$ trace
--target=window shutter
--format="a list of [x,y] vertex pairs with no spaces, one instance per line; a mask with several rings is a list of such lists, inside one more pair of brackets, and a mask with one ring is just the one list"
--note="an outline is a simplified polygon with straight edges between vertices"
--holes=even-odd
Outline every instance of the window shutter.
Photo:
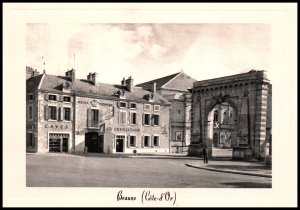
[[130,148],[130,136],[127,136],[127,147]]
[[160,137],[158,136],[157,138],[158,142],[158,146],[160,147]]
[[120,107],[120,102],[118,100],[117,105],[117,107],[121,108]]
[[152,125],[153,127],[154,123],[154,115],[152,115],[154,114],[150,115],[150,125]]
[[33,100],[35,100],[36,93],[33,93],[32,96],[33,96]]
[[142,124],[145,125],[145,114],[143,112],[142,119]]
[[141,147],[144,148],[144,136],[142,136],[141,139]]
[[88,108],[87,111],[87,127],[91,127],[91,108]]
[[59,101],[62,102],[63,102],[63,96],[60,95],[59,97]]
[[154,147],[154,136],[151,136],[151,140],[150,143],[151,145],[149,146]]
[[45,120],[48,120],[49,118],[49,109],[48,105],[45,105],[44,110],[44,116]]
[[32,137],[32,147],[36,147],[35,146],[36,137],[33,132]]
[[73,121],[73,110],[74,109],[70,108],[70,121]]
[[160,125],[160,115],[158,115],[158,125]]
[[64,120],[64,108],[62,107],[59,108],[60,115],[60,119],[61,121]]
[[60,120],[59,119],[58,117],[59,117],[58,114],[59,116],[59,112],[58,107],[55,107],[56,113],[56,120]]
[[74,100],[72,96],[70,96],[70,102],[74,102],[72,101]]
[[113,149],[117,148],[116,147],[116,135],[113,134]]
[[45,100],[46,101],[48,101],[48,94],[46,93],[44,94]]

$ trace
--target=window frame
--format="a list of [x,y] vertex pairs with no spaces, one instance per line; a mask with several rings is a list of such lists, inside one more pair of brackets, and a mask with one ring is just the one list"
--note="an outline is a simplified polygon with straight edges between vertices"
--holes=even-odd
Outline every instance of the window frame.
[[[123,108],[121,109],[127,108],[128,104],[128,102],[124,101],[119,101],[119,108]],[[124,107],[120,105],[122,104],[122,103],[126,105]]]
[[32,132],[27,132],[27,134],[28,134],[32,137],[29,139],[29,143],[27,142],[26,141],[26,146],[31,147],[35,147],[34,140],[34,133]]
[[[160,147],[160,136],[158,135],[153,135],[153,147]],[[155,141],[154,141],[157,136],[158,140],[157,145],[155,145]]]
[[[126,125],[127,123],[127,111],[123,110],[120,110],[119,112],[119,119],[118,120],[120,125]],[[124,118],[125,122],[123,123],[121,123],[121,114],[120,113],[125,113],[125,117]]]
[[[71,103],[72,99],[71,100],[71,96],[65,95],[63,95],[63,102],[66,103]],[[69,97],[70,101],[66,101],[64,100],[66,96],[68,99]]]
[[[137,109],[137,103],[133,102],[130,102],[129,105],[130,109]],[[131,107],[132,104],[136,105],[134,106],[136,107]]]
[[[58,100],[58,94],[48,94],[48,101],[53,101],[57,102]],[[50,96],[55,96],[56,98],[56,100],[54,100],[50,99]]]
[[[27,94],[27,97],[28,101],[34,101],[35,100],[34,93],[29,93],[31,94]],[[32,95],[32,99],[30,98]]]
[[[91,126],[92,128],[97,127],[98,127],[100,122],[99,119],[99,113],[100,113],[99,109],[95,108],[91,108],[91,115],[90,113],[91,121]],[[92,125],[94,120],[93,116],[96,116],[95,114],[93,115],[94,110],[95,111],[99,112],[98,113],[97,123],[93,123],[96,124],[94,126]]]
[[[135,135],[131,135],[130,133],[129,138],[129,148],[136,148],[137,146],[137,136]],[[131,137],[134,137],[134,146],[131,145]]]
[[[143,139],[143,144],[144,148],[147,147],[145,148],[150,148],[151,146],[151,136],[147,134],[144,134]],[[145,137],[148,137],[148,146],[146,146],[145,141]]]
[[[137,112],[135,111],[130,111],[129,116],[130,120],[129,118],[130,125],[137,125],[138,124],[137,119]],[[132,114],[135,114],[135,124],[132,123],[132,117],[131,119]]]
[[[155,112],[159,112],[160,110],[160,105],[155,105],[154,104],[153,109]],[[158,107],[158,109],[155,109],[155,107]]]
[[[48,105],[48,113],[49,111],[48,116],[49,114],[48,118],[48,121],[58,121],[58,107],[55,105]],[[57,119],[52,119],[51,116],[52,116],[51,107],[55,107],[55,118]]]
[[[147,111],[151,111],[151,104],[144,104],[144,110]],[[149,106],[149,109],[146,109],[146,106]]]
[[[146,126],[151,126],[151,114],[149,113],[143,113],[143,119],[144,117],[143,121],[143,125]],[[149,124],[146,124],[146,120],[144,119],[146,119],[146,115],[149,115]]]
[[[151,124],[154,126],[159,126],[160,124],[160,115],[158,114],[152,114],[153,123]],[[155,124],[155,120],[154,116],[158,116],[158,124]]]
[[[71,107],[62,107],[63,109],[63,121],[69,121],[70,123],[71,119],[71,113],[72,115]],[[66,116],[65,113],[65,109],[69,109],[70,111],[69,115],[69,119],[68,120],[64,117]]]

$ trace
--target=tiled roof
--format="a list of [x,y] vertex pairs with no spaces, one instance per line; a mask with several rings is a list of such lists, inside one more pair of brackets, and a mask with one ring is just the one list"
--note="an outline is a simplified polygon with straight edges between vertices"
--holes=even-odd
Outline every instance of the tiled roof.
[[[40,88],[41,90],[50,91],[48,92],[55,91],[61,91],[61,85],[66,82],[70,83],[72,87],[72,92],[78,95],[83,95],[92,97],[96,97],[113,100],[126,100],[133,101],[149,103],[149,101],[143,98],[148,94],[152,92],[135,87],[134,88],[133,92],[128,92],[126,88],[120,85],[115,85],[100,83],[93,85],[91,81],[84,79],[77,79],[72,83],[69,78],[64,76],[60,76],[50,75],[45,74],[43,82]],[[158,93],[154,93],[154,99],[153,103],[157,103],[162,104],[169,105],[170,103],[160,95]],[[120,89],[124,89],[126,98],[124,99],[120,99],[115,93]]]
[[156,87],[159,88],[160,88],[175,77],[179,74],[180,74],[180,72],[175,74],[174,74],[160,78],[153,80],[143,83],[136,85],[138,87],[148,87],[150,84],[155,82],[156,83]]
[[26,81],[26,89],[29,93],[30,92],[37,90],[40,82],[42,78],[42,75],[38,75],[38,76],[28,78]]
[[138,87],[142,87],[146,89],[149,88],[150,85],[155,82],[156,84],[157,89],[165,89],[163,88],[169,89],[167,88],[183,91],[187,91],[188,89],[193,87],[193,83],[197,81],[194,79],[182,72],[181,72],[153,80],[143,83],[137,85]]

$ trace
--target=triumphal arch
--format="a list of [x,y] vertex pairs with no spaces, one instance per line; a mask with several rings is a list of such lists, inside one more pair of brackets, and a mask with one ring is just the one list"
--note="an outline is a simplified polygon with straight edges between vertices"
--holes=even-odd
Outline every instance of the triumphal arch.
[[271,121],[272,97],[272,87],[266,75],[266,71],[262,70],[252,70],[248,72],[230,76],[201,81],[195,82],[191,90],[192,94],[192,109],[191,113],[192,127],[191,145],[189,147],[189,155],[201,156],[202,147],[207,147],[209,156],[214,156],[213,152],[213,148],[227,148],[231,150],[233,160],[255,160],[262,161],[271,156],[271,129],[272,125]]

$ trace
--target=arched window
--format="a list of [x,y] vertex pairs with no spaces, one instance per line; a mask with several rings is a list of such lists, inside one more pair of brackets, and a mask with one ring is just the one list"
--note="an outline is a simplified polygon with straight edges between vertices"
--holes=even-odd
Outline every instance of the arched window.
[[214,122],[217,122],[218,120],[218,110],[215,110],[214,113]]

